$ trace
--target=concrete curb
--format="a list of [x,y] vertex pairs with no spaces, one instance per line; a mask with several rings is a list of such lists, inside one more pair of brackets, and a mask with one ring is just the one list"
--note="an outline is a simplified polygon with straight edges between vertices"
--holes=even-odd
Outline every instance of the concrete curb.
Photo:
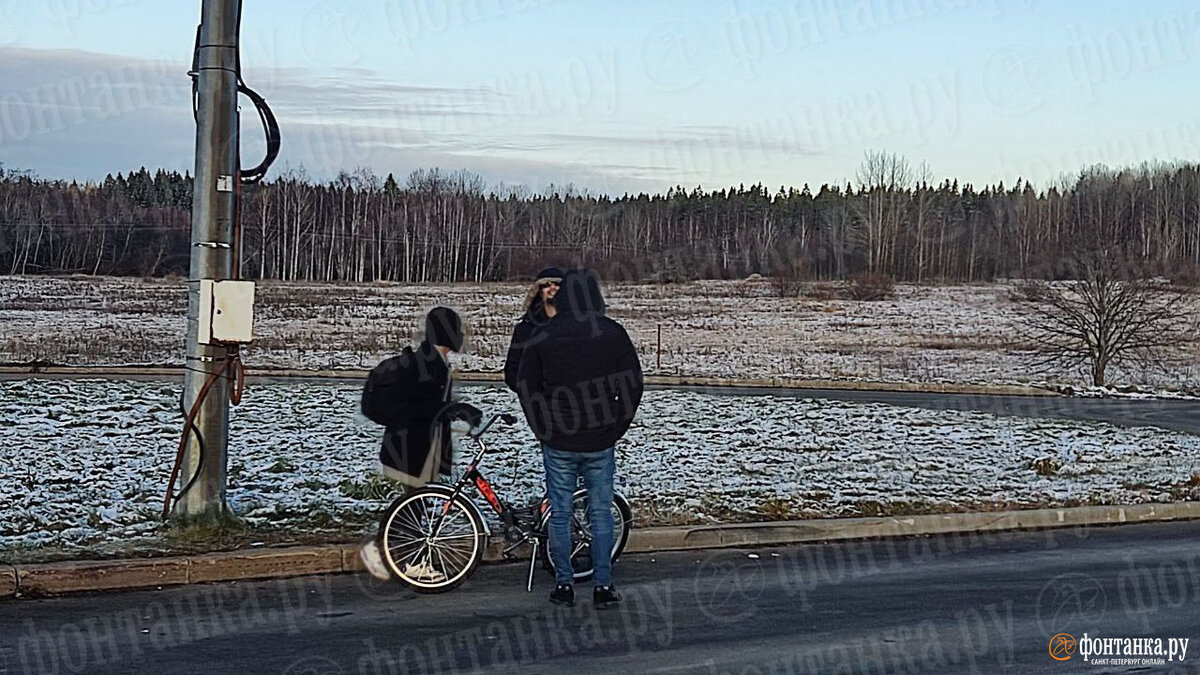
[[18,584],[17,569],[13,566],[5,564],[0,566],[0,599],[14,596],[17,594]]
[[311,546],[279,549],[262,549],[197,555],[189,559],[189,583],[203,583],[208,582],[274,578],[315,574],[339,573],[345,571],[343,549],[339,546]]
[[[849,391],[875,391],[988,395],[1061,397],[1059,392],[1028,386],[854,381],[843,380],[769,378],[715,378],[680,376],[647,375],[645,381],[650,386],[720,388],[734,387],[743,388],[817,389]],[[37,376],[44,375],[79,377],[126,377],[133,376],[156,377],[182,377],[183,369],[175,367],[80,367],[48,366],[42,367],[0,366],[0,374]],[[275,378],[364,380],[367,374],[366,370],[300,370],[247,368],[247,378]],[[459,378],[464,382],[498,382],[503,380],[502,373],[484,372],[464,372]]]
[[1126,524],[1200,518],[1200,501],[1167,504],[1146,504],[1126,506],[1096,506],[1018,511],[923,515],[914,516],[835,519],[660,528],[633,531],[626,551],[639,552],[785,544],[892,537],[927,536],[932,535]]
[[83,591],[187,584],[189,580],[189,560],[180,556],[155,559],[63,562],[38,565],[16,565],[18,592],[23,595],[41,595]]
[[[818,520],[635,529],[625,550],[630,553],[795,544],[844,540],[1110,525],[1200,519],[1200,501],[1165,504],[1144,504],[1125,506],[1096,506],[1038,510]],[[0,599],[88,591],[139,588],[363,571],[358,556],[359,543],[336,545],[259,549],[151,559],[68,562],[28,565],[0,565]],[[493,538],[485,555],[485,561],[500,562],[504,541]],[[528,556],[526,549],[517,556]]]

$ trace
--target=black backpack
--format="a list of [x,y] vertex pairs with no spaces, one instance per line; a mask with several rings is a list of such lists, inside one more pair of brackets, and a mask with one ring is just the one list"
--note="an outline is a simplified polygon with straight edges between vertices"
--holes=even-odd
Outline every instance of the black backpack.
[[369,372],[363,390],[361,400],[361,413],[370,420],[386,427],[401,426],[406,420],[406,411],[409,393],[404,376],[413,359],[413,351],[411,347],[406,347],[401,354],[382,361]]

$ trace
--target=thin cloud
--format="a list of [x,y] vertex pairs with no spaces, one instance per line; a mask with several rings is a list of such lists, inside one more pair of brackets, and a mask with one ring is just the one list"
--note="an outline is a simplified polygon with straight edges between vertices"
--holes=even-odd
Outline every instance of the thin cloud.
[[[663,162],[617,159],[640,141],[622,135],[544,133],[544,122],[498,102],[505,94],[487,86],[453,87],[414,85],[391,81],[368,69],[354,68],[317,73],[301,68],[260,68],[247,69],[246,81],[266,97],[281,124],[283,137],[280,165],[303,166],[318,180],[358,166],[400,175],[421,167],[467,168],[493,183],[524,184],[537,189],[545,185],[575,183],[598,194],[651,189],[663,181],[648,178],[654,172],[680,173]],[[0,158],[9,168],[26,168],[48,178],[91,180],[142,166],[186,170],[192,167],[194,148],[191,81],[186,74],[190,64],[175,60],[150,60],[76,50],[0,47]],[[253,163],[262,151],[253,112],[243,99],[243,163]]]

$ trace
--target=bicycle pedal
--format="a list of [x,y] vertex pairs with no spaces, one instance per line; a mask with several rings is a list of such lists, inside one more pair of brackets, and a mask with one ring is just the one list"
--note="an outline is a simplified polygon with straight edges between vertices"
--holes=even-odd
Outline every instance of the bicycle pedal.
[[502,552],[502,559],[505,561],[513,561],[518,559],[518,556],[513,553],[509,552]]

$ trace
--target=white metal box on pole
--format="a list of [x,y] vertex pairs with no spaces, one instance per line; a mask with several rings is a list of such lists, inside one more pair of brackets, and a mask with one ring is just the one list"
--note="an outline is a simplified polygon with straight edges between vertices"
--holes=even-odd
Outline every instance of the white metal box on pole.
[[253,338],[253,310],[255,287],[252,281],[214,280],[200,280],[200,309],[198,325],[198,343],[204,344],[250,343]]

